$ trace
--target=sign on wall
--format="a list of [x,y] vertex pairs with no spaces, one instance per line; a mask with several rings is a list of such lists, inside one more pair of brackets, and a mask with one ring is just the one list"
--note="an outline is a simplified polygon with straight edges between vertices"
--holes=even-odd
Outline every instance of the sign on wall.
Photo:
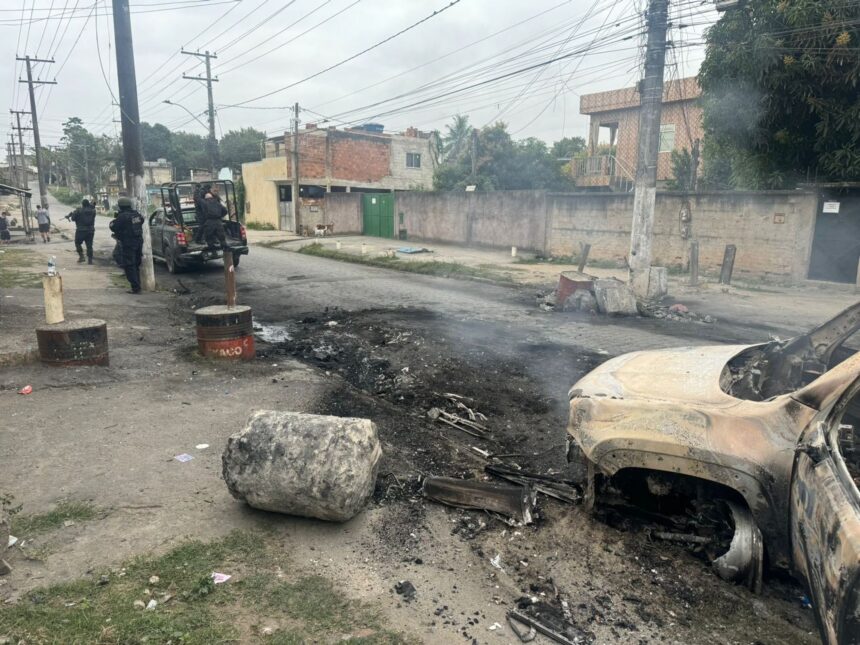
[[836,201],[826,201],[823,205],[823,213],[827,213],[838,214],[840,211],[840,202]]

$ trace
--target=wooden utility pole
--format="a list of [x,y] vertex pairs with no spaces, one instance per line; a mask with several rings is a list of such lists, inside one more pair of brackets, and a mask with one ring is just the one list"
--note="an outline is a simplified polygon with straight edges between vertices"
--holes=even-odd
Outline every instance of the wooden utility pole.
[[[37,110],[34,89],[34,85],[56,84],[56,81],[34,81],[32,77],[32,63],[54,63],[53,59],[39,59],[27,56],[23,57],[15,57],[19,61],[26,61],[27,81],[19,80],[19,82],[28,84],[30,104],[30,112],[32,123],[35,151],[35,155],[41,204],[45,208],[47,208],[48,200],[48,195],[44,177],[44,171],[42,163],[40,137],[38,125]],[[22,150],[22,160],[23,158],[23,148]],[[26,166],[24,169],[26,174]]]
[[292,198],[291,205],[295,232],[300,233],[300,209],[299,204],[300,190],[299,167],[299,105],[297,101],[294,105],[292,147]]
[[[25,151],[23,139],[23,130],[32,129],[21,126],[21,114],[28,114],[28,112],[22,111],[11,110],[12,113],[16,115],[16,128],[18,133],[19,147],[20,153],[19,157],[20,163],[16,163],[17,168],[20,168],[21,176],[19,187],[29,189],[28,166],[25,160]],[[31,204],[26,197],[21,196],[20,201],[22,216],[22,225],[27,236],[31,234],[30,208]],[[13,153],[15,150],[15,142],[14,135],[12,135],[12,145]],[[42,201],[42,205],[47,209],[47,205]]]
[[181,50],[182,54],[199,57],[205,60],[206,77],[188,76],[183,74],[183,78],[189,80],[195,80],[205,82],[207,86],[208,102],[208,117],[209,131],[208,148],[210,160],[210,171],[212,180],[217,179],[218,165],[218,145],[215,133],[215,114],[212,83],[218,82],[218,78],[213,78],[211,74],[211,59],[217,59],[217,55],[206,50],[204,53]]
[[148,214],[148,198],[145,184],[142,147],[131,24],[129,6],[129,0],[112,0],[113,16],[115,35],[118,85],[122,128],[122,137],[126,179],[126,185],[136,199],[143,216],[143,254],[141,272],[141,286],[144,291],[154,291],[156,286],[154,272]]
[[653,295],[650,284],[656,195],[657,167],[659,150],[667,28],[668,0],[650,0],[647,15],[648,30],[643,79],[640,83],[640,113],[638,137],[638,158],[635,178],[634,203],[629,264],[631,285],[637,297],[643,299]]

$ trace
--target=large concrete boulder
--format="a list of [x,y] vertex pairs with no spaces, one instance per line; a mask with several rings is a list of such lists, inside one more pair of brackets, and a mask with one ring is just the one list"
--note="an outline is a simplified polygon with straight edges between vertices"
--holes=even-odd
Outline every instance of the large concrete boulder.
[[632,290],[627,284],[615,279],[601,279],[594,282],[594,293],[597,305],[601,313],[612,315],[636,315],[638,311],[635,295]]
[[258,411],[253,413],[244,429],[230,437],[222,457],[223,477],[232,496],[258,509],[334,521],[347,521],[364,507],[374,489],[381,449],[375,424],[366,419],[314,415],[291,412]]

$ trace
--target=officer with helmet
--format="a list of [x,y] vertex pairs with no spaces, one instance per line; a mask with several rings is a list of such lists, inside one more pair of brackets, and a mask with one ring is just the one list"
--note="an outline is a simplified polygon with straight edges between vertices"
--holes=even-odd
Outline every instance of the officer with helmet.
[[142,261],[143,237],[143,226],[144,220],[142,215],[132,207],[132,200],[126,196],[118,198],[118,213],[115,219],[109,225],[114,237],[119,241],[122,250],[121,258],[126,277],[131,287],[129,293],[136,294],[141,293],[140,276],[140,268]]

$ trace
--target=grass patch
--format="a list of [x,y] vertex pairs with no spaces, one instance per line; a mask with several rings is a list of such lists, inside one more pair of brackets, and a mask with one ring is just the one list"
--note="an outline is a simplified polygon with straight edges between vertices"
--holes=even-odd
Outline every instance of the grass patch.
[[73,191],[65,187],[55,187],[51,189],[51,194],[59,201],[64,204],[75,207],[79,207],[84,197],[83,194]]
[[514,282],[511,277],[494,269],[492,265],[469,266],[458,263],[432,260],[422,261],[404,261],[396,257],[378,256],[360,256],[328,248],[319,243],[313,243],[299,249],[298,252],[303,254],[389,269],[405,272],[459,279],[488,280],[501,283],[509,284]]
[[111,272],[109,275],[109,280],[112,287],[124,289],[130,289],[130,285],[124,273]]
[[263,231],[271,231],[278,230],[272,224],[266,223],[262,223],[253,221],[251,222],[246,222],[245,225],[246,229],[252,230]]
[[31,269],[40,265],[41,259],[39,255],[27,249],[5,248],[0,255],[0,288],[36,288],[41,286],[41,275]]
[[[209,543],[190,541],[161,556],[138,557],[119,570],[72,583],[35,590],[15,605],[0,607],[0,634],[13,642],[122,643],[139,642],[201,644],[258,641],[265,626],[272,630],[269,643],[337,642],[343,639],[352,643],[389,644],[409,642],[401,635],[383,627],[376,613],[362,603],[347,598],[326,578],[294,574],[285,557],[282,545],[270,545],[260,533],[235,532],[224,539]],[[233,574],[233,580],[215,586],[209,575],[214,571]],[[155,609],[145,610],[138,605],[156,600]]]
[[57,504],[56,508],[48,513],[38,514],[18,514],[13,517],[11,531],[15,535],[28,538],[57,529],[63,526],[66,521],[84,522],[94,519],[99,515],[99,510],[89,502],[82,502],[64,501]]

